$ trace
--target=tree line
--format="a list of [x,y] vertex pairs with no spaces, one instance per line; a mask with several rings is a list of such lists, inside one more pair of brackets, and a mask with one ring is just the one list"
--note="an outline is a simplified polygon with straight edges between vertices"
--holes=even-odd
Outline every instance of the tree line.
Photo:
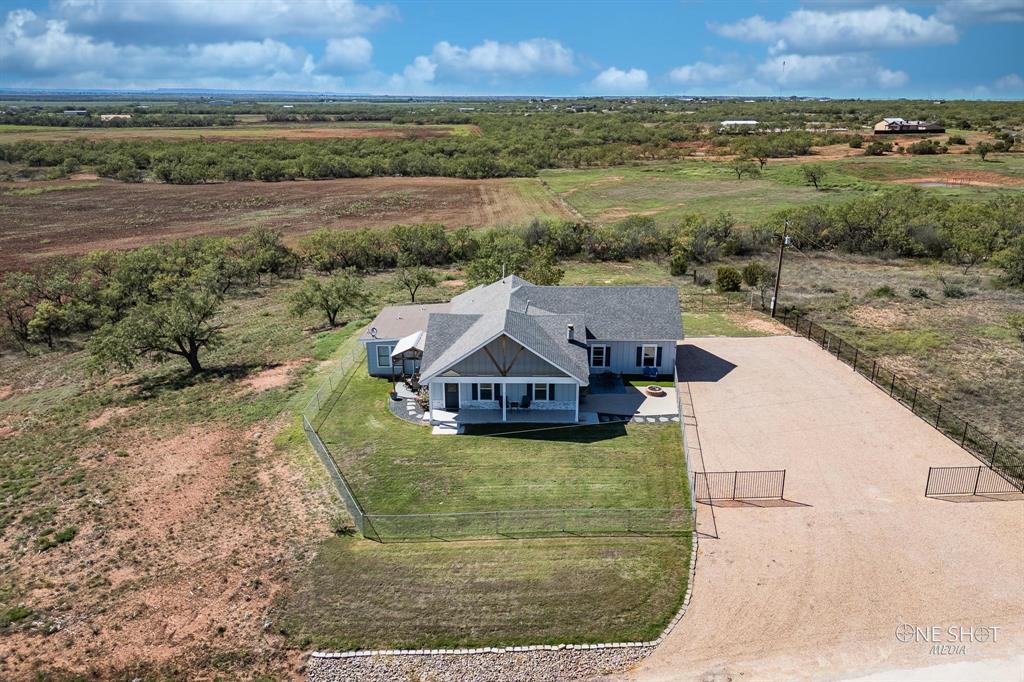
[[[518,227],[449,231],[439,224],[397,225],[389,229],[321,230],[302,238],[294,250],[283,244],[280,233],[259,227],[237,238],[200,237],[121,252],[98,251],[82,257],[58,257],[25,271],[9,272],[0,279],[0,345],[29,352],[55,347],[60,339],[85,334],[94,364],[130,368],[143,358],[180,357],[194,373],[203,370],[200,353],[219,344],[223,331],[217,320],[226,296],[242,295],[274,278],[306,277],[292,295],[292,312],[301,316],[313,311],[334,326],[344,311],[359,311],[368,299],[362,283],[366,273],[394,270],[393,282],[415,301],[419,289],[437,284],[436,268],[459,265],[469,285],[492,282],[505,275],[517,274],[537,284],[557,284],[564,276],[563,260],[621,261],[651,259],[666,261],[672,275],[685,276],[693,265],[712,263],[726,257],[765,253],[785,232],[795,248],[901,257],[939,259],[961,266],[965,273],[985,262],[997,267],[1005,286],[1024,286],[1024,197],[1002,197],[983,202],[952,201],[909,188],[832,204],[779,210],[756,226],[739,229],[729,214],[686,216],[670,224],[659,224],[652,216],[632,216],[612,225],[536,220]],[[749,271],[741,278],[766,290],[771,272]],[[724,273],[718,287],[735,286],[736,274]]]

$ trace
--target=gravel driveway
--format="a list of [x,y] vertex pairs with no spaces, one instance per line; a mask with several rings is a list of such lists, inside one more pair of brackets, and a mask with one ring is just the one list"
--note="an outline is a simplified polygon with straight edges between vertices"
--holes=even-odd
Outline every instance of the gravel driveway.
[[[786,497],[801,506],[715,508],[719,539],[702,540],[690,610],[665,643],[628,675],[635,680],[737,680],[844,679],[874,674],[880,679],[907,679],[932,666],[986,666],[993,679],[1024,679],[1019,657],[1024,649],[1024,501],[953,503],[923,497],[928,466],[974,466],[977,461],[847,367],[801,337],[695,339],[683,346],[683,379],[688,381],[700,442],[702,459],[707,471],[786,468]],[[938,643],[949,645],[954,653],[933,653],[931,642],[899,642],[895,633],[901,624],[942,630]],[[997,627],[984,642],[954,641],[948,627]]]

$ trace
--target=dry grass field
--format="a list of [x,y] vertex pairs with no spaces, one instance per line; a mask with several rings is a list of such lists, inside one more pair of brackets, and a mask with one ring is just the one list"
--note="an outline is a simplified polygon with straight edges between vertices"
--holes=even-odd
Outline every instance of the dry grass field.
[[215,183],[185,186],[156,183],[126,184],[110,180],[85,179],[0,184],[0,268],[59,254],[81,254],[92,250],[133,248],[158,241],[210,234],[235,235],[259,224],[281,230],[289,241],[320,228],[351,229],[409,223],[440,223],[451,228],[523,223],[535,217],[568,218],[570,212],[535,179],[466,180],[449,178],[386,178],[382,177],[315,181]]

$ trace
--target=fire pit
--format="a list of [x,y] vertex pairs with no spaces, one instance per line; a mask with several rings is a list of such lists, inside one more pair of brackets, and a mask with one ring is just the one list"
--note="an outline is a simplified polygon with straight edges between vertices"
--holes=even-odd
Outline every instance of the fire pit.
[[656,385],[647,385],[644,390],[647,395],[654,397],[663,397],[667,395],[667,394],[664,388]]

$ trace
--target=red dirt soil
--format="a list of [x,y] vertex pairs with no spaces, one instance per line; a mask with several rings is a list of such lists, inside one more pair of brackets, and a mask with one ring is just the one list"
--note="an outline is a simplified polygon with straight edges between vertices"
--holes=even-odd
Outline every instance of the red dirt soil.
[[[321,228],[353,229],[406,223],[437,222],[451,228],[520,222],[539,216],[572,217],[557,199],[540,191],[520,193],[517,184],[534,180],[471,180],[425,177],[421,178],[371,178],[271,183],[250,182],[205,184],[183,186],[158,183],[127,184],[106,180],[95,187],[60,190],[25,196],[4,193],[11,188],[29,186],[25,183],[0,183],[0,270],[21,266],[43,257],[61,254],[82,254],[93,250],[134,248],[160,241],[203,235],[237,235],[258,224],[283,231],[288,242]],[[70,185],[70,180],[30,184],[34,187]]]
[[[46,581],[35,581],[26,597],[43,625],[6,634],[0,659],[0,679],[29,679],[37,668],[110,678],[132,670],[125,678],[211,679],[213,669],[230,678],[233,671],[249,677],[261,669],[285,678],[299,667],[301,653],[284,651],[274,625],[273,603],[303,562],[312,538],[326,534],[324,509],[306,496],[303,475],[273,449],[273,436],[288,420],[240,431],[216,422],[180,432],[141,432],[134,443],[120,444],[127,456],[98,451],[87,463],[95,475],[109,478],[110,491],[93,499],[62,501],[61,518],[78,519],[75,539],[45,551],[31,551],[21,558],[15,571],[27,576],[49,576]],[[0,538],[0,551],[9,552],[13,537]]]

